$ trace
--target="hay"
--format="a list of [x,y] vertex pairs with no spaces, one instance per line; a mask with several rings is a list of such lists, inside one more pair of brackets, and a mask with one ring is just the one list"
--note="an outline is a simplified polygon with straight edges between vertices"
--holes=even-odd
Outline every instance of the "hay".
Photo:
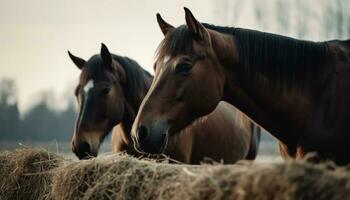
[[56,168],[61,160],[63,159],[55,154],[42,150],[38,150],[27,148],[21,148],[23,149],[18,149],[12,152],[2,152],[0,155],[0,200],[27,199],[31,199],[36,200],[45,199],[47,194],[51,191],[51,176],[50,169]]
[[[78,161],[64,160],[53,172],[53,176],[49,176],[53,181],[47,180],[41,184],[51,184],[41,196],[50,199],[178,199],[182,200],[187,199],[293,199],[350,199],[350,167],[337,167],[330,163],[316,165],[302,161],[293,161],[277,164],[259,164],[244,161],[234,165],[204,165],[198,166],[169,164],[165,162],[155,162],[151,160],[139,160],[126,155],[112,155],[85,161]],[[37,184],[33,178],[31,186],[33,191],[42,189],[43,185]],[[1,154],[0,159],[11,153]],[[5,193],[1,193],[0,199],[2,199]]]

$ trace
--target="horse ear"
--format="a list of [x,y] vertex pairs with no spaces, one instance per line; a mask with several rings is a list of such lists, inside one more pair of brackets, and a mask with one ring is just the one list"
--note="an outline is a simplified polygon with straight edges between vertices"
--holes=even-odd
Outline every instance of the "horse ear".
[[186,23],[189,29],[195,37],[195,38],[200,40],[209,41],[209,34],[207,30],[205,28],[201,23],[197,21],[191,12],[188,8],[184,7],[185,13]]
[[159,13],[157,13],[156,18],[157,16],[157,21],[161,30],[165,36],[171,29],[172,31],[174,28],[173,26],[164,21]]
[[100,54],[102,58],[104,66],[108,68],[111,68],[112,66],[111,67],[112,63],[112,56],[108,49],[104,43],[101,43],[101,49]]
[[76,66],[80,69],[82,69],[86,62],[84,59],[77,57],[70,53],[70,51],[68,51],[68,54],[70,58]]

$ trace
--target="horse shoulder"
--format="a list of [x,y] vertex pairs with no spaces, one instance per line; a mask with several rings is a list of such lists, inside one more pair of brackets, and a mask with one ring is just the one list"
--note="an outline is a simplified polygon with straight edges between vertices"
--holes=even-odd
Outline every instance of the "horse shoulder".
[[215,124],[219,127],[223,127],[220,129],[226,129],[227,131],[223,130],[235,138],[241,138],[248,142],[249,143],[251,135],[251,127],[250,120],[242,113],[236,108],[230,104],[224,101],[220,102],[217,108],[213,113],[212,117],[217,119],[220,123]]
[[[193,151],[195,155],[199,150],[204,149],[200,152],[206,152],[207,155],[211,155],[213,159],[223,159],[227,163],[233,163],[240,159],[243,159],[249,151],[250,141],[251,136],[250,133],[250,124],[245,122],[245,120],[241,118],[240,113],[235,107],[225,102],[220,102],[215,110],[211,113],[203,117],[196,120],[189,128],[193,136],[194,147]],[[211,147],[207,147],[209,143]]]

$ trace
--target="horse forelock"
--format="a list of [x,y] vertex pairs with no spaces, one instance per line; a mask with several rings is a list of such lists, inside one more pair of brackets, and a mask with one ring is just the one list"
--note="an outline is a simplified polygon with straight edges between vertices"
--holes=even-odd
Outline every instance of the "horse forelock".
[[179,55],[190,55],[193,53],[193,49],[192,42],[194,38],[192,34],[188,28],[187,25],[181,25],[167,34],[158,47],[156,51],[156,60],[158,61],[167,57],[173,57]]
[[105,81],[106,78],[107,80],[106,73],[106,69],[103,64],[103,61],[100,55],[94,55],[87,61],[86,66],[87,67],[84,67],[82,75],[83,81],[87,82],[86,83],[90,80],[92,80],[95,82]]

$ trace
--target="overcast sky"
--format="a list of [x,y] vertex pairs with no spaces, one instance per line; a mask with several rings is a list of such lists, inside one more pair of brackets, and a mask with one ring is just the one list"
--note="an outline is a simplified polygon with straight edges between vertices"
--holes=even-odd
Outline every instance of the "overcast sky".
[[113,53],[128,56],[138,61],[143,67],[152,72],[152,66],[155,49],[163,37],[156,22],[155,13],[160,12],[164,18],[175,25],[184,24],[184,16],[183,5],[188,6],[193,12],[209,21],[213,20],[212,16],[213,10],[210,2],[201,0],[193,1],[174,1],[154,0],[150,1],[128,0],[41,0],[1,0],[0,22],[1,26],[0,37],[0,77],[13,77],[17,82],[20,107],[21,111],[30,105],[31,99],[35,99],[38,91],[47,90],[52,90],[59,95],[78,79],[79,72],[67,56],[67,50],[85,59],[99,52],[101,42],[105,43]]
[[[154,53],[163,36],[157,24],[155,15],[159,11],[165,20],[176,26],[185,23],[183,6],[189,7],[199,21],[223,25],[228,25],[234,23],[238,26],[252,28],[258,28],[254,22],[254,16],[249,1],[241,1],[240,6],[223,4],[217,5],[219,1],[213,0],[174,0],[170,1],[162,0],[147,0],[143,1],[137,0],[0,0],[0,22],[1,26],[0,37],[0,78],[5,77],[15,78],[17,84],[20,110],[25,110],[38,95],[38,91],[51,90],[58,96],[62,96],[62,93],[77,82],[80,71],[74,66],[67,54],[68,49],[74,54],[87,60],[91,56],[99,52],[101,42],[105,43],[113,53],[130,57],[136,60],[146,69],[152,73],[152,68]],[[226,12],[227,18],[224,12],[227,6],[234,7],[239,16],[234,13]],[[313,39],[319,39],[316,34],[320,32],[315,28]],[[274,31],[273,26],[269,26],[265,31]],[[320,11],[315,3],[314,11]],[[263,13],[267,15],[272,13]],[[72,90],[69,94],[73,94]]]

